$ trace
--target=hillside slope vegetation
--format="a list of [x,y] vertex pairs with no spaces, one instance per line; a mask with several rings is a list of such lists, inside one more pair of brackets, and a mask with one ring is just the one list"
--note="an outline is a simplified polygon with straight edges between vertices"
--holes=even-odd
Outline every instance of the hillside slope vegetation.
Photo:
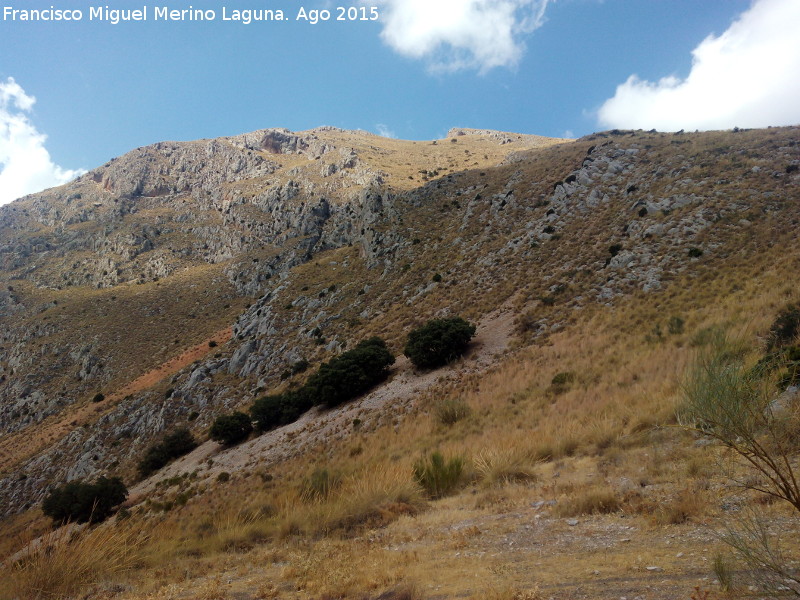
[[[780,523],[793,523],[791,512],[734,491],[722,471],[703,464],[702,453],[724,453],[674,426],[684,371],[715,331],[737,332],[755,359],[772,322],[784,307],[799,300],[800,128],[685,134],[614,130],[571,141],[461,128],[434,142],[411,142],[328,128],[298,133],[275,129],[215,140],[159,144],[130,152],[68,184],[0,207],[0,504],[5,532],[39,533],[47,527],[37,507],[54,485],[77,479],[121,475],[133,492],[124,513],[132,516],[110,530],[150,536],[134,571],[114,593],[122,597],[169,597],[170,586],[185,585],[186,597],[422,597],[530,598],[553,597],[687,596],[708,577],[714,542],[701,528],[726,511],[713,498],[732,493],[738,506],[754,503]],[[399,356],[409,332],[431,318],[460,316],[478,325],[478,336],[466,358],[439,371],[415,371],[405,359],[396,361],[387,381],[354,403],[329,410],[316,407],[298,421],[228,450],[206,439],[215,417],[247,408],[264,395],[299,389],[319,365],[377,335]],[[136,467],[149,447],[180,426],[189,428],[202,443],[193,453],[140,482]],[[464,463],[452,498],[431,501],[415,475],[435,453]],[[582,543],[613,550],[618,558],[603,571],[573,545]],[[222,552],[228,557],[216,583],[201,576],[203,561]],[[171,572],[154,574],[161,555],[185,561],[186,580]],[[357,575],[339,562],[369,554],[374,544],[376,562]],[[674,551],[655,530],[673,526],[683,548]],[[244,567],[250,560],[273,565],[258,576]],[[674,554],[706,556],[690,564]],[[575,569],[556,568],[568,556]]]

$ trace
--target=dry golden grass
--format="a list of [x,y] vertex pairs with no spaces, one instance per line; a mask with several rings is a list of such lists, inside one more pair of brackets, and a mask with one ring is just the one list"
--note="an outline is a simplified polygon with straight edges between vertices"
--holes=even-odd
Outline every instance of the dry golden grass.
[[123,525],[112,526],[104,525],[95,528],[68,526],[55,530],[41,538],[35,547],[24,553],[22,557],[12,562],[0,584],[0,596],[25,600],[37,600],[47,598],[74,598],[79,591],[89,586],[111,579],[132,570],[142,558],[140,553],[145,541],[140,532]]
[[570,517],[574,516],[613,513],[619,510],[621,506],[620,500],[617,495],[613,490],[606,488],[594,488],[592,489],[574,490],[561,502],[557,505],[556,514],[561,517]]
[[[415,252],[403,255],[389,277],[373,278],[355,247],[331,251],[298,268],[275,302],[278,308],[335,286],[325,310],[342,316],[328,325],[324,336],[348,341],[374,334],[386,336],[395,349],[401,347],[404,330],[443,308],[475,318],[511,299],[514,309],[564,326],[536,339],[526,329],[515,350],[489,371],[442,382],[417,400],[408,415],[389,407],[342,446],[322,445],[311,454],[281,465],[259,465],[165,513],[137,511],[132,520],[142,531],[159,533],[144,550],[147,566],[132,576],[133,598],[152,580],[162,587],[153,593],[213,597],[234,593],[219,577],[201,581],[200,572],[213,562],[239,583],[252,575],[252,589],[266,597],[307,598],[372,598],[407,581],[417,582],[419,596],[527,599],[527,594],[564,598],[577,588],[586,597],[617,597],[648,586],[658,598],[688,597],[695,581],[710,571],[696,524],[720,514],[715,498],[729,491],[708,458],[716,448],[693,448],[694,439],[674,427],[682,377],[699,341],[711,327],[741,328],[755,345],[778,309],[797,297],[798,241],[768,220],[759,223],[752,238],[725,240],[718,255],[665,279],[662,290],[648,294],[632,291],[609,306],[589,304],[581,312],[566,308],[566,300],[592,287],[589,275],[531,271],[529,262],[506,257],[488,270],[459,271],[460,250],[452,241],[460,236],[475,245],[482,234],[481,223],[430,229],[444,211],[454,210],[450,196],[444,195],[406,217],[404,234],[422,236]],[[536,197],[584,157],[591,140],[552,148],[541,163],[466,174],[468,182],[488,186],[488,196],[518,168],[524,171],[517,195]],[[451,497],[425,505],[410,473],[414,459],[433,451],[469,457],[478,483]],[[598,209],[596,222],[536,251],[547,266],[572,253],[588,262],[608,249],[603,232],[619,230],[627,216]],[[340,474],[342,483],[324,497],[311,502],[300,493],[303,480],[316,465]],[[470,415],[443,427],[428,416],[434,400],[469,405]],[[442,269],[444,281],[412,302],[400,301],[402,290],[429,285],[432,274]],[[282,313],[277,325],[291,329],[303,321],[305,308],[298,305]],[[569,285],[552,307],[540,302],[550,285],[562,280]],[[553,376],[564,371],[576,374],[568,387],[552,391]],[[666,158],[673,152],[660,134],[639,141],[658,144]],[[490,256],[507,241],[498,238],[477,247]],[[573,530],[554,516],[587,515]],[[679,537],[681,552],[661,534],[665,528]],[[702,134],[693,143],[714,145],[719,136]],[[266,467],[274,477],[268,484],[254,473]],[[311,358],[323,358],[324,352],[306,343]],[[683,331],[668,326],[675,315],[684,321]],[[249,572],[248,561],[257,562],[264,574]],[[664,573],[646,570],[656,564]],[[597,238],[596,249],[585,241]]]
[[513,482],[520,482],[524,481],[533,482],[537,477],[535,467],[537,458],[530,449],[526,449],[525,445],[512,443],[502,447],[492,447],[481,450],[473,457],[474,469],[482,484],[489,486],[502,485]]

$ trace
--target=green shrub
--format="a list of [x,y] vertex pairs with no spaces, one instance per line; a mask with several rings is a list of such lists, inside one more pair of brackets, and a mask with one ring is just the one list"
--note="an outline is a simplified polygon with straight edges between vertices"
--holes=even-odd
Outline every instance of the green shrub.
[[575,380],[575,373],[568,371],[558,373],[552,378],[551,382],[550,391],[556,394],[560,394],[567,391]]
[[779,314],[771,327],[768,337],[767,344],[767,350],[772,351],[790,344],[800,333],[800,305],[796,304],[792,304],[783,309]]
[[438,452],[434,452],[426,459],[422,459],[416,462],[413,467],[414,478],[427,492],[434,499],[441,498],[455,491],[462,482],[464,462],[463,458],[456,456],[447,460]]
[[688,256],[691,258],[698,258],[702,256],[704,252],[700,249],[695,247],[693,247],[688,250]]
[[304,413],[312,407],[313,403],[308,393],[301,389],[294,391],[290,391],[280,394],[267,396],[256,400],[250,408],[250,413],[255,425],[256,431],[263,432],[294,422]]
[[388,367],[394,363],[394,357],[388,350],[384,341],[376,336],[360,343],[356,347],[325,363],[308,379],[301,391],[309,397],[314,404],[334,407],[352,399],[365,392],[388,376]]
[[209,432],[211,439],[220,443],[230,446],[240,442],[247,438],[253,429],[250,417],[244,413],[240,412],[235,412],[229,415],[224,415],[217,418],[212,425]]
[[96,403],[101,402],[105,399],[105,397],[103,393],[98,392],[93,396],[92,401]]
[[453,318],[435,319],[412,331],[409,335],[403,352],[417,368],[433,368],[441,366],[455,360],[466,352],[470,341],[475,334],[476,327],[458,316]]
[[112,513],[114,508],[126,500],[128,495],[127,489],[121,479],[117,477],[111,478],[101,477],[94,483],[87,483],[79,481],[72,481],[51,491],[44,501],[41,509],[45,515],[53,519],[54,526],[69,521],[81,523],[88,522],[96,523],[104,520]]
[[189,430],[185,428],[179,428],[172,433],[166,436],[162,441],[151,446],[147,451],[138,465],[138,469],[139,473],[142,477],[146,477],[158,470],[173,460],[190,452],[197,446],[197,443]]

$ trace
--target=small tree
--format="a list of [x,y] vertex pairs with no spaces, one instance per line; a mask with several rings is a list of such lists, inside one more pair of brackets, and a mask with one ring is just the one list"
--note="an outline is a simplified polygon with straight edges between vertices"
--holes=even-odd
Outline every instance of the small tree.
[[87,483],[79,481],[73,481],[65,484],[53,490],[44,500],[42,507],[44,514],[52,518],[55,526],[68,521],[97,523],[104,520],[112,513],[114,508],[126,500],[128,495],[127,489],[121,479],[117,477],[111,478],[101,477],[94,483]]
[[760,475],[758,479],[749,478],[742,483],[747,487],[787,501],[800,511],[800,486],[792,465],[791,456],[796,450],[796,442],[791,434],[794,417],[791,410],[783,408],[773,401],[772,394],[773,386],[766,381],[760,369],[748,369],[744,364],[741,345],[721,337],[701,352],[684,385],[684,401],[678,415],[680,424],[715,439],[736,453]]
[[[678,413],[679,422],[684,426],[716,440],[729,449],[755,471],[755,477],[743,477],[736,481],[744,487],[787,502],[800,512],[800,481],[795,470],[800,418],[797,409],[774,397],[774,385],[764,360],[755,368],[746,368],[743,358],[746,348],[719,335],[708,347],[704,348],[690,372],[684,387],[684,401]],[[774,544],[760,514],[737,516],[735,524],[727,524],[721,539],[732,547],[749,567],[754,578],[766,589],[790,590],[800,596],[800,578],[781,556],[779,548]]]
[[435,368],[446,364],[456,359],[465,353],[476,330],[475,326],[459,317],[435,319],[412,331],[409,335],[403,352],[417,368]]
[[237,444],[247,438],[252,431],[253,428],[251,420],[247,414],[237,411],[229,415],[224,415],[217,418],[212,425],[209,432],[211,439],[228,446]]
[[192,451],[198,445],[191,433],[187,428],[180,428],[168,435],[160,442],[150,447],[145,454],[138,466],[138,471],[142,477],[146,477],[163,467],[171,461]]
[[376,336],[359,343],[356,347],[325,363],[309,378],[303,388],[303,392],[311,398],[314,404],[323,404],[329,407],[337,406],[362,394],[387,377],[389,366],[394,363],[394,357],[389,351],[384,341]]
[[290,391],[280,394],[267,396],[256,400],[249,410],[255,424],[255,428],[259,433],[294,422],[304,413],[312,407],[313,403],[308,393],[302,389]]

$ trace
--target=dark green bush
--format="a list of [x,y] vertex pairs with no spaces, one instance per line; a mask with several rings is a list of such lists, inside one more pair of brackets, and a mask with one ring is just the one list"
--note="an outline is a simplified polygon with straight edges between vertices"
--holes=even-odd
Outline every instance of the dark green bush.
[[103,393],[98,392],[93,396],[92,401],[96,403],[101,402],[105,399],[105,397]]
[[65,522],[70,521],[81,523],[88,522],[95,523],[103,521],[112,513],[114,508],[126,500],[128,495],[127,489],[121,479],[117,477],[111,478],[101,477],[94,483],[87,483],[79,481],[72,481],[53,490],[44,500],[42,507],[44,514],[53,519],[54,525],[59,525]]
[[698,258],[702,256],[703,252],[700,248],[693,247],[688,250],[688,256],[691,258]]
[[551,382],[550,391],[556,394],[560,394],[567,391],[575,380],[575,373],[569,371],[557,373],[552,379]]
[[317,372],[310,377],[302,389],[302,394],[307,394],[314,404],[332,407],[337,406],[358,396],[386,378],[389,366],[394,363],[394,357],[388,350],[384,341],[376,336],[360,343],[356,347],[321,365]]
[[248,437],[253,428],[251,420],[247,414],[240,412],[235,412],[228,415],[224,415],[217,418],[212,425],[209,432],[211,439],[225,445],[233,445],[242,441]]
[[419,368],[434,368],[449,363],[462,355],[467,349],[470,341],[476,332],[476,327],[458,316],[453,318],[435,319],[412,331],[409,335],[403,353]]
[[249,410],[255,425],[256,431],[261,432],[267,431],[296,421],[299,417],[313,406],[312,398],[302,389],[291,391],[280,394],[267,396],[256,400]]
[[[249,409],[257,431],[262,432],[294,422],[314,405],[337,406],[358,396],[386,378],[389,366],[394,363],[394,358],[387,348],[385,342],[379,338],[374,337],[359,343],[356,347],[325,363],[311,376],[301,388],[260,398]],[[298,373],[309,367],[306,360],[295,363]]]
[[416,462],[413,467],[414,478],[427,492],[434,499],[441,498],[455,491],[461,483],[463,476],[464,459],[460,457],[453,457],[446,461],[440,452],[434,452],[426,459],[422,459]]
[[779,313],[770,330],[767,341],[767,350],[770,351],[783,347],[791,343],[800,332],[800,305],[796,304],[791,304],[785,308]]
[[138,469],[139,473],[142,477],[146,477],[158,470],[173,460],[190,452],[198,445],[188,428],[179,428],[172,433],[166,436],[162,441],[151,446],[147,451],[138,465]]

